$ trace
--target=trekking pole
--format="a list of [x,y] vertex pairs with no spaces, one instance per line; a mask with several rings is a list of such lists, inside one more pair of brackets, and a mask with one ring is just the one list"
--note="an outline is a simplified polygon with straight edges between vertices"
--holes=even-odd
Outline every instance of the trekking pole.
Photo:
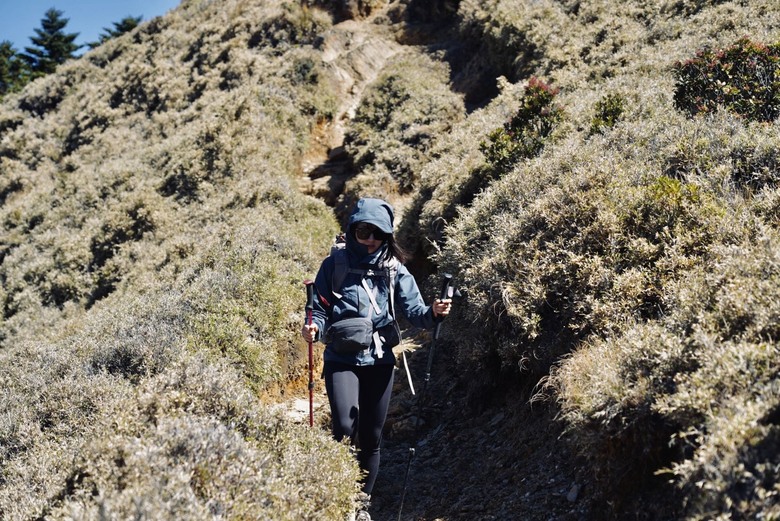
[[[444,317],[434,317],[435,323],[433,338],[429,349],[427,361],[426,371],[421,392],[417,402],[417,413],[414,424],[415,438],[418,434],[420,415],[431,373],[435,347],[440,335],[441,325]],[[397,520],[401,521],[404,501],[408,483],[412,461],[416,452],[416,446],[409,448],[407,464]],[[452,275],[445,273],[440,294],[440,299],[452,298],[455,290],[452,284]]]
[[[309,339],[308,346],[308,365],[309,379],[308,383],[309,401],[309,424],[311,428],[313,425],[313,392],[314,388],[313,375],[313,341]],[[303,282],[306,286],[307,300],[305,308],[307,316],[307,325],[311,326],[313,321],[314,291],[313,281],[307,280]]]

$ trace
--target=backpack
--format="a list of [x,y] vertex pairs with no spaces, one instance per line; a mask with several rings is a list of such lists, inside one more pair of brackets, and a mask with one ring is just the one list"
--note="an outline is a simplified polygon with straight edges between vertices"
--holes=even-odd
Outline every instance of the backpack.
[[[344,233],[340,233],[335,239],[330,251],[330,256],[334,258],[334,269],[331,281],[332,293],[338,299],[342,298],[340,291],[346,278],[349,273],[355,273],[360,274],[362,278],[366,277],[373,270],[356,269],[349,266],[346,249],[346,238]],[[386,275],[388,282],[390,306],[390,314],[395,323],[395,311],[394,304],[395,282],[398,270],[398,261],[394,256],[385,268]]]

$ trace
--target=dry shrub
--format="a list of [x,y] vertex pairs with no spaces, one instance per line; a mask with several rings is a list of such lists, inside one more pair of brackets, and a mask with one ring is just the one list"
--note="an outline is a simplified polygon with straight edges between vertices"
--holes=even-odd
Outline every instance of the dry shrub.
[[[714,351],[731,345],[757,352],[760,378],[773,383],[775,371],[766,360],[778,331],[771,324],[776,318],[776,171],[771,147],[777,144],[774,126],[747,123],[724,112],[696,122],[675,114],[668,78],[627,99],[635,104],[619,123],[595,135],[589,132],[592,103],[598,98],[588,92],[564,94],[560,102],[572,107],[572,123],[559,141],[533,160],[524,162],[480,193],[469,195],[463,179],[479,174],[479,162],[455,170],[462,184],[447,185],[444,175],[425,169],[423,181],[431,189],[417,196],[421,222],[449,221],[437,237],[427,230],[405,230],[437,240],[441,249],[434,259],[441,270],[453,272],[466,296],[456,309],[447,336],[466,382],[524,382],[527,390],[556,365],[547,391],[559,399],[572,440],[587,457],[595,473],[598,495],[611,502],[614,516],[633,510],[639,499],[667,486],[654,472],[670,467],[682,493],[667,487],[670,508],[678,507],[692,518],[706,518],[730,503],[748,502],[730,510],[737,516],[772,513],[774,501],[770,492],[747,494],[729,463],[716,472],[699,460],[715,417],[714,402],[753,403],[752,395],[738,386],[727,392],[693,398],[691,404],[673,411],[669,405],[682,390],[683,375],[697,373]],[[773,484],[772,464],[774,398],[767,397],[755,417],[760,424],[759,449],[739,452],[754,476],[746,480],[768,492]],[[695,474],[699,485],[730,494],[729,500],[715,501],[719,491],[684,506],[683,496],[694,495]],[[755,381],[738,370],[727,374],[707,374],[712,383]],[[719,289],[735,284],[733,296],[716,296]],[[499,113],[501,96],[484,112]],[[631,75],[610,83],[625,89]],[[745,259],[762,259],[745,273]],[[477,125],[476,112],[462,126]],[[725,269],[729,257],[742,267]],[[688,433],[704,433],[696,443]],[[443,164],[439,158],[425,168]],[[487,370],[493,379],[478,375]]]
[[458,9],[458,26],[460,45],[451,51],[450,60],[457,65],[453,82],[455,88],[466,93],[466,99],[470,104],[481,105],[497,94],[496,78],[504,76],[514,83],[523,81],[534,75],[545,77],[553,70],[572,60],[577,51],[571,48],[565,37],[572,32],[571,21],[559,2],[545,0],[540,2],[520,2],[504,0],[490,0],[483,2],[461,2]]
[[[196,519],[206,515],[238,515],[262,512],[261,518],[300,519],[337,519],[350,503],[358,479],[354,460],[344,446],[340,450],[325,432],[305,430],[272,416],[260,403],[246,382],[262,387],[272,386],[276,375],[253,374],[245,367],[234,368],[229,356],[211,357],[186,354],[185,343],[198,336],[197,322],[204,319],[197,299],[214,298],[200,293],[200,282],[217,293],[234,290],[206,276],[185,295],[176,292],[101,301],[86,318],[70,324],[63,339],[53,344],[31,344],[5,353],[3,362],[10,365],[2,380],[8,399],[3,401],[2,456],[5,484],[0,494],[0,509],[11,518],[39,515],[93,517],[102,511],[123,517],[137,513],[146,517]],[[275,358],[273,342],[268,340],[262,353],[245,352],[262,360]],[[285,326],[268,324],[278,334]],[[309,501],[297,501],[303,490]]]
[[[332,117],[336,88],[313,44],[330,23],[328,16],[316,10],[304,11],[297,2],[189,2],[68,64],[57,73],[3,99],[0,174],[3,179],[0,218],[3,228],[0,305],[4,397],[1,402],[0,518],[131,517],[197,519],[214,516],[278,519],[339,519],[350,508],[359,475],[354,457],[325,433],[294,426],[266,411],[258,395],[275,396],[304,372],[304,346],[298,332],[303,315],[303,279],[314,272],[335,230],[335,221],[324,205],[297,193],[294,178],[314,120]],[[296,41],[266,41],[262,28],[275,27]]]
[[[263,201],[279,201],[306,144],[311,119],[332,116],[335,88],[313,48],[301,42],[281,54],[265,45],[252,49],[248,42],[265,20],[278,18],[281,9],[290,20],[313,18],[317,32],[328,28],[327,16],[315,9],[305,13],[294,3],[277,6],[236,2],[226,12],[204,3],[196,7],[197,16],[209,16],[210,24],[201,27],[190,6],[102,46],[6,100],[5,108],[14,104],[22,108],[9,112],[9,121],[32,105],[46,119],[26,118],[21,124],[9,123],[2,137],[4,173],[24,176],[25,182],[8,186],[0,218],[13,232],[3,250],[2,277],[5,285],[3,336],[15,333],[21,324],[53,307],[61,310],[69,305],[88,306],[162,268],[183,269],[169,262],[172,246],[209,240],[213,231],[201,225],[205,220],[220,220],[226,210],[257,207]],[[302,86],[288,77],[305,69]],[[252,221],[268,218],[259,212]],[[192,97],[193,88],[200,92],[198,99]]]
[[418,185],[418,172],[436,139],[450,130],[463,116],[463,100],[447,87],[448,70],[446,66],[423,55],[406,53],[394,58],[385,68],[382,75],[370,85],[355,113],[355,117],[345,138],[345,146],[360,174],[356,180],[349,182],[345,188],[345,199],[351,200],[360,196],[370,195],[387,197],[399,192],[403,194],[411,192]]
[[[778,254],[776,233],[768,230],[753,243],[715,248],[706,263],[686,273],[682,279],[666,288],[669,315],[626,330],[622,335],[584,345],[554,372],[568,423],[584,440],[596,468],[613,478],[645,464],[645,475],[668,466],[664,473],[672,477],[685,494],[689,519],[706,519],[724,511],[744,519],[770,513],[777,507],[771,487],[778,477],[772,469],[776,468],[777,349],[774,343],[778,335]],[[670,452],[648,452],[648,447],[668,447]]]
[[505,90],[486,108],[474,112],[460,124],[454,126],[448,134],[440,137],[430,151],[428,161],[421,166],[417,190],[408,209],[400,221],[399,232],[419,262],[435,253],[442,242],[444,229],[457,215],[458,207],[467,205],[474,199],[478,186],[483,185],[487,167],[480,145],[485,136],[501,125],[517,110],[521,87],[514,87],[504,81]]
[[25,373],[15,371],[5,379],[6,390],[22,400],[4,411],[2,427],[4,483],[0,497],[0,508],[10,519],[38,516],[93,518],[101,516],[198,519],[208,516],[247,516],[266,519],[337,519],[350,506],[357,478],[354,460],[345,447],[339,448],[325,433],[294,426],[264,410],[231,369],[182,355],[156,376],[141,378],[135,389],[121,377],[91,371],[67,350],[47,345],[24,351]]

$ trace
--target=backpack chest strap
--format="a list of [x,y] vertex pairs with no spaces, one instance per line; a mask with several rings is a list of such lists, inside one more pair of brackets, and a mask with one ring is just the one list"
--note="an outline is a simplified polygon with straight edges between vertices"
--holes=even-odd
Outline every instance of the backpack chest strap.
[[374,311],[377,315],[381,315],[381,309],[378,305],[376,299],[377,287],[371,288],[369,287],[366,278],[364,278],[360,281],[363,287],[368,295],[369,299]]

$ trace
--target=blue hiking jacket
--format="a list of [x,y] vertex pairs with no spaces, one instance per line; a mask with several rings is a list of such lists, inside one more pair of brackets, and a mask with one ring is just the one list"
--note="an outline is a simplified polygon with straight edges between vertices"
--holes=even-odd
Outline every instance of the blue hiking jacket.
[[[364,317],[371,316],[375,330],[392,322],[393,318],[390,309],[389,281],[384,274],[382,259],[387,249],[387,244],[383,244],[375,253],[368,254],[367,248],[355,239],[352,228],[356,222],[369,222],[388,234],[393,234],[393,209],[389,204],[379,199],[364,198],[359,201],[349,219],[347,231],[345,253],[350,267],[359,270],[375,270],[377,275],[365,277],[366,283],[375,295],[375,299],[381,313],[372,313],[371,300],[363,285],[363,277],[358,273],[347,273],[341,288],[335,288],[342,298],[335,297],[332,285],[335,261],[333,256],[327,257],[322,263],[315,280],[315,299],[312,317],[319,330],[317,341],[321,338],[330,325],[343,318]],[[432,308],[425,304],[414,278],[403,264],[397,263],[397,274],[395,278],[395,313],[404,315],[416,327],[431,329],[434,325]],[[353,355],[336,354],[327,344],[324,353],[324,360],[362,366],[380,364],[395,364],[395,357],[390,348],[380,350],[384,353],[379,357],[377,346],[372,342],[370,348]]]

